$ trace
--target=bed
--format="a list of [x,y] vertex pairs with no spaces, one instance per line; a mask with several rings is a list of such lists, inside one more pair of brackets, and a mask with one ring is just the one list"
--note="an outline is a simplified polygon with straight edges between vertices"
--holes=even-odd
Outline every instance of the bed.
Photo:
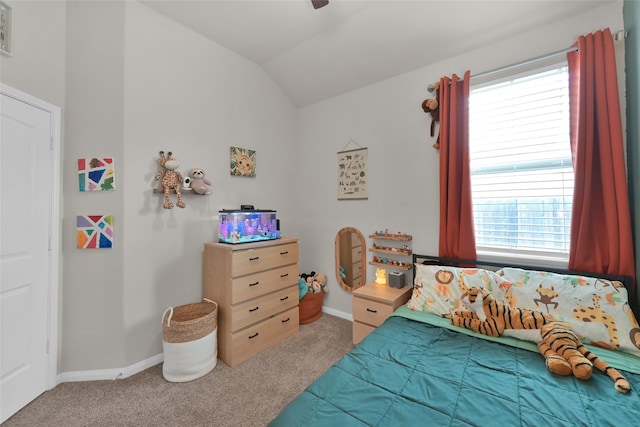
[[[274,426],[495,426],[597,426],[634,424],[640,417],[640,349],[636,341],[640,333],[628,301],[635,301],[630,278],[587,274],[560,270],[532,268],[520,266],[504,268],[486,263],[480,266],[461,261],[414,255],[414,289],[412,298],[290,403],[269,425]],[[535,343],[508,337],[493,338],[451,325],[441,312],[461,309],[457,298],[462,287],[483,283],[497,298],[518,299],[518,306],[530,304],[564,319],[572,316],[576,330],[580,329],[588,348],[621,372],[631,384],[631,393],[623,394],[615,390],[612,379],[595,369],[589,381],[552,374],[548,371]],[[580,316],[588,306],[593,312],[614,309],[613,321],[617,322],[617,331],[596,321],[580,323]],[[551,294],[536,290],[553,288]]]

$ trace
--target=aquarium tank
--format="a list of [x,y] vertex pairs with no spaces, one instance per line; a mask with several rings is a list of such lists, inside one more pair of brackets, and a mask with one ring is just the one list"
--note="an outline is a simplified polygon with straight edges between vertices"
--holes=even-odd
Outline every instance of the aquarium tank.
[[234,244],[253,242],[276,239],[280,237],[280,233],[278,229],[278,222],[276,218],[276,211],[270,210],[221,210],[218,215],[219,231],[219,242]]

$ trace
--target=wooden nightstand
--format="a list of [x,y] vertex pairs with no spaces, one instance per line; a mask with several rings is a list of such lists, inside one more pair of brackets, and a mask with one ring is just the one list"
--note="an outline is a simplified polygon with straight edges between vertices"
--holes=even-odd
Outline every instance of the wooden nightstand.
[[382,285],[372,282],[353,291],[352,311],[353,313],[353,343],[357,344],[384,321],[397,308],[407,302],[411,296],[412,288],[408,286],[401,288],[393,288],[386,284]]

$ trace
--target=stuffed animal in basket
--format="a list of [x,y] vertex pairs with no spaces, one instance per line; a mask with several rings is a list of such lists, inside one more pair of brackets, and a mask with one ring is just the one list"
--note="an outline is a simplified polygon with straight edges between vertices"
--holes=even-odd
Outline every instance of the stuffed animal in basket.
[[[472,287],[463,294],[461,298],[470,311],[456,311],[451,316],[451,321],[454,325],[472,330],[478,333],[496,337],[505,334],[510,330],[537,330],[540,334],[537,343],[540,353],[545,357],[547,368],[553,373],[566,376],[572,374],[579,379],[587,380],[591,377],[593,365],[613,380],[616,390],[622,393],[629,393],[631,386],[625,377],[597,356],[589,351],[582,343],[570,324],[563,322],[551,315],[536,311],[512,307],[497,301],[487,290],[476,287]],[[511,333],[507,335],[519,337],[518,333]]]
[[205,173],[202,169],[196,168],[191,170],[189,175],[191,179],[190,186],[194,193],[202,195],[210,194],[209,186],[213,184],[205,177]]
[[314,275],[311,282],[310,289],[314,289],[313,290],[314,293],[325,292],[323,293],[328,293],[327,279],[325,275],[321,273],[317,273],[319,274]]
[[166,157],[164,151],[160,151],[160,165],[162,169],[155,175],[155,180],[160,180],[163,188],[164,196],[165,201],[163,207],[170,210],[175,205],[171,202],[170,195],[170,191],[173,189],[177,196],[177,206],[183,209],[186,205],[183,203],[180,186],[183,184],[183,176],[176,170],[179,166],[179,162],[173,158],[172,152],[168,152]]
[[316,273],[313,270],[310,274],[302,273],[299,277],[299,298],[301,299],[308,293],[317,293],[321,292],[328,293],[327,279],[325,275],[321,273]]

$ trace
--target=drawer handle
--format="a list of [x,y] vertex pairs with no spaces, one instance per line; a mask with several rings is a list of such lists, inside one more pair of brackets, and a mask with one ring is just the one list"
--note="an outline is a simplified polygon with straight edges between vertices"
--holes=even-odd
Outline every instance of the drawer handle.
[[280,255],[286,255],[290,252],[287,251],[283,251],[285,252],[280,252]]
[[256,308],[250,309],[248,310],[251,312],[253,312],[259,309],[259,306],[254,307]]
[[377,313],[377,310],[374,310],[367,308],[367,311],[373,313]]
[[249,285],[250,287],[255,286],[259,284],[259,281],[255,281],[257,282],[251,283]]
[[285,319],[280,322],[285,323],[291,320],[290,319],[290,318],[286,318],[288,319]]
[[254,261],[259,259],[259,256],[255,257],[253,257],[249,258],[249,261]]
[[258,336],[259,334],[257,331],[256,333],[248,337],[250,339],[252,339]]
[[288,299],[290,297],[286,296],[282,298],[281,297],[280,301],[284,301]]
[[281,278],[287,277],[289,274],[287,273],[285,274],[280,275]]

